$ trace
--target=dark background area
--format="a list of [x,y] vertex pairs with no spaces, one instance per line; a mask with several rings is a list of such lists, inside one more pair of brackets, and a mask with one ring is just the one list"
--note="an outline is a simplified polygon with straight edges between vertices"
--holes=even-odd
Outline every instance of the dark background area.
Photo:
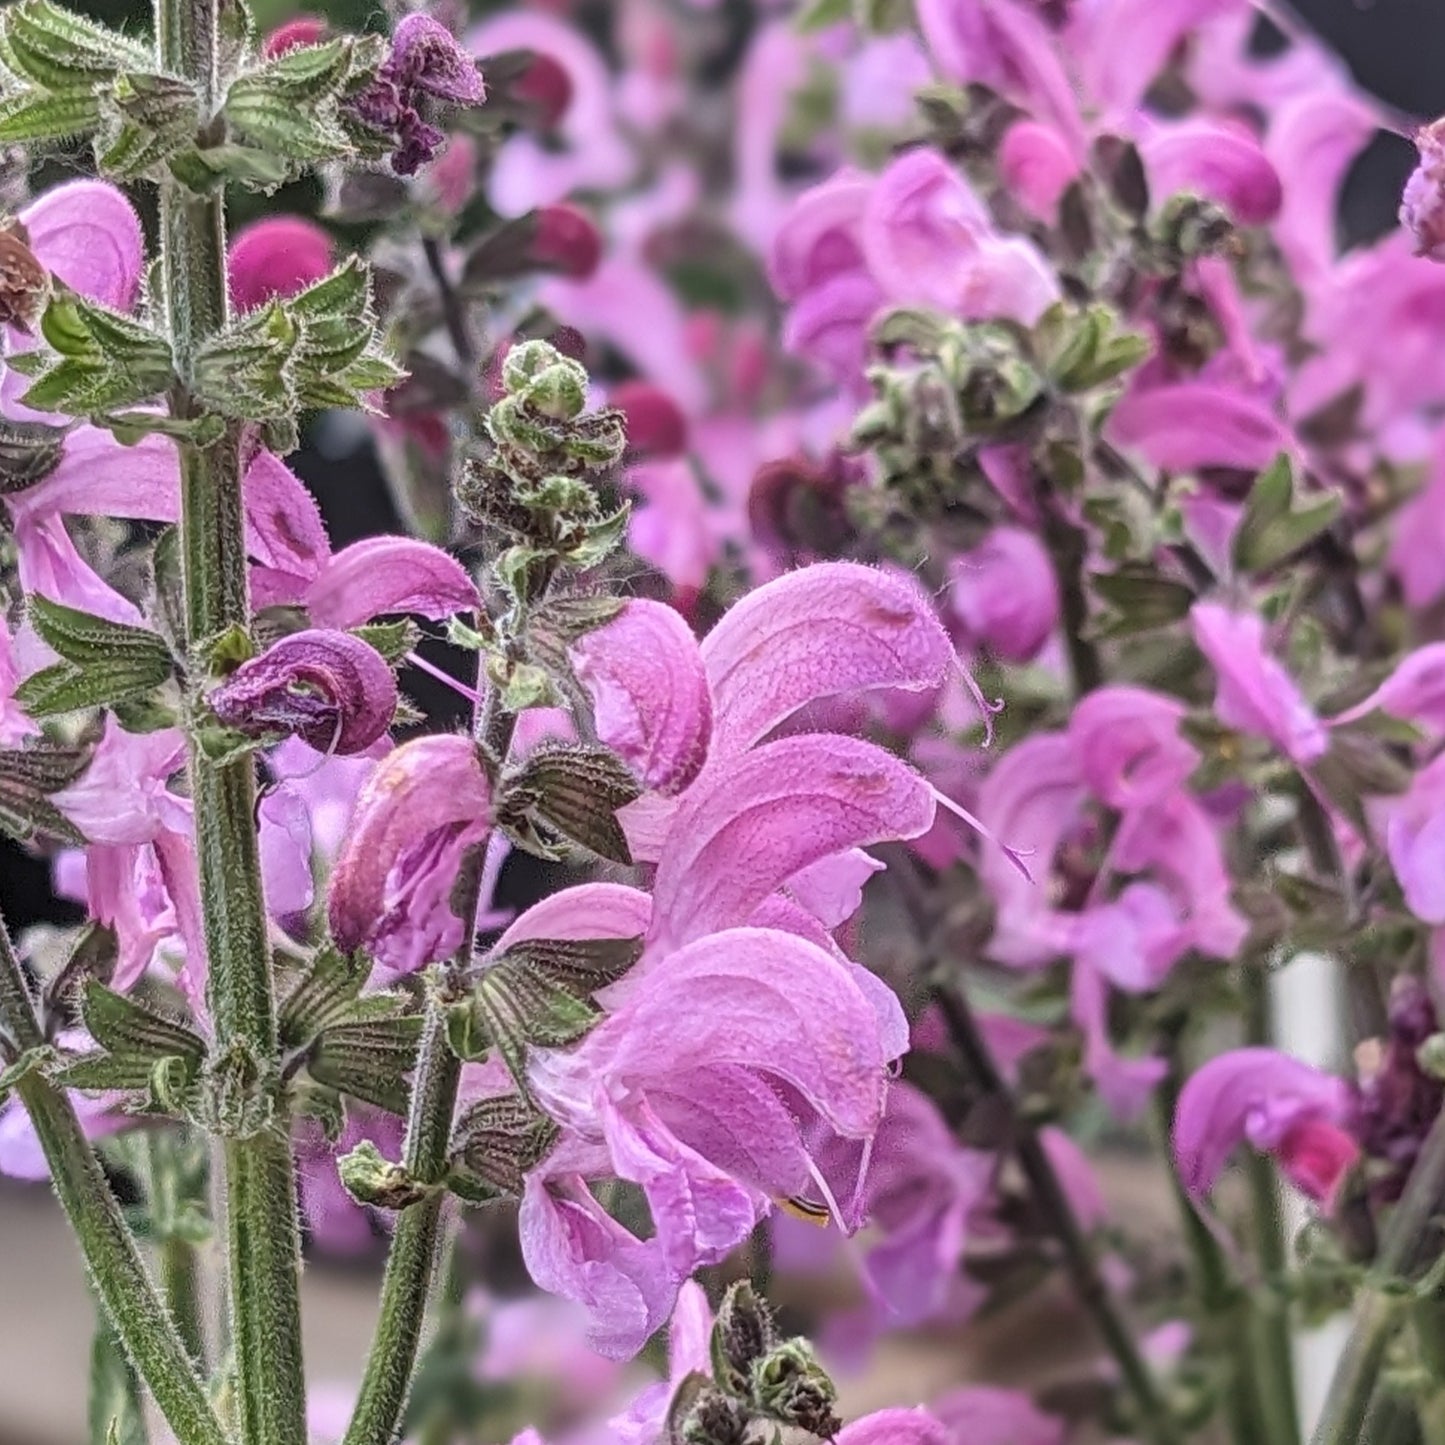
[[[1360,84],[1400,111],[1402,125],[1429,120],[1445,111],[1445,0],[1294,0],[1289,8],[1346,59]],[[308,446],[289,460],[318,495],[337,547],[358,537],[396,529],[398,523],[379,474],[365,450],[337,459]],[[1401,187],[1413,164],[1414,150],[1402,135],[1381,134],[1353,169],[1342,202],[1342,233],[1349,244],[1380,236],[1393,225]],[[0,841],[0,911],[15,930],[58,913],[49,888],[49,864]],[[379,7],[364,0],[325,0],[315,7],[360,27],[375,18]],[[114,21],[136,10],[132,0],[76,0],[77,7]],[[422,682],[413,689],[432,716],[450,714],[453,700],[439,689],[434,692]],[[288,0],[255,0],[259,20],[267,27],[297,7]],[[282,198],[280,209],[305,208],[304,198]],[[1278,41],[1264,26],[1259,41],[1267,48]],[[1175,0],[1154,0],[1165,6]]]

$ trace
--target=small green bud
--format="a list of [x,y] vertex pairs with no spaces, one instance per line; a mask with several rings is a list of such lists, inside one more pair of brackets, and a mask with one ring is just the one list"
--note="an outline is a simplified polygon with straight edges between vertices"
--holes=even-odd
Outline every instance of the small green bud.
[[353,1199],[360,1204],[394,1211],[404,1209],[426,1198],[433,1190],[415,1179],[403,1166],[387,1161],[373,1142],[365,1140],[337,1160],[341,1182]]
[[758,1408],[774,1419],[806,1430],[830,1440],[843,1426],[835,1411],[837,1390],[806,1340],[795,1338],[783,1343],[753,1362],[751,1370],[751,1394]]
[[749,1282],[740,1280],[730,1288],[718,1312],[711,1338],[711,1354],[714,1376],[718,1384],[730,1394],[742,1397],[748,1394],[753,1366],[778,1346],[778,1335],[772,1312],[767,1302],[756,1294]]

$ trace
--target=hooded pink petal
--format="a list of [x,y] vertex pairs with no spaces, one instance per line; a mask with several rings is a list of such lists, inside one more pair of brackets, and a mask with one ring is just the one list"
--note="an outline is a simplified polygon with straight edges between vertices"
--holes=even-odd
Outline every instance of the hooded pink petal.
[[331,235],[313,222],[298,216],[270,216],[241,228],[231,240],[228,255],[228,277],[232,305],[239,311],[248,311],[272,299],[287,299],[328,276],[333,266]]
[[755,590],[733,607],[703,641],[701,652],[714,697],[713,755],[726,756],[751,746],[804,704],[838,694],[883,687],[918,690],[939,685],[956,661],[952,645],[921,591],[881,571],[852,563],[822,563],[793,572]]
[[29,234],[31,250],[38,260],[70,288],[118,311],[129,312],[136,302],[145,259],[143,233],[138,215],[120,189],[102,181],[80,180],[53,187],[20,213],[20,219]]
[[[351,826],[332,876],[327,910],[333,939],[344,952],[376,944],[393,932],[421,930],[430,937],[439,920],[418,914],[408,890],[423,870],[439,870],[437,896],[428,896],[423,913],[436,916],[443,908],[450,915],[450,891],[463,845],[479,842],[491,828],[491,791],[472,741],[459,735],[434,735],[405,744],[383,759],[360,792]],[[413,967],[432,960],[410,958]]]
[[609,623],[584,635],[569,650],[574,672],[593,701],[598,737],[625,760],[646,788],[668,795],[678,793],[695,779],[707,756],[712,724],[712,699],[696,639],[676,610],[659,602],[634,599]]
[[1202,1196],[1212,1189],[1233,1149],[1244,1141],[1265,1154],[1285,1153],[1303,1125],[1314,1122],[1340,1126],[1350,1117],[1351,1091],[1342,1080],[1274,1050],[1256,1047],[1230,1051],[1209,1061],[1186,1082],[1179,1099],[1173,1127],[1173,1145],[1180,1176],[1191,1195]]
[[1153,196],[1160,203],[1176,193],[1189,192],[1217,202],[1241,225],[1264,225],[1275,217],[1284,197],[1281,179],[1256,137],[1242,127],[1200,118],[1162,126],[1145,137],[1140,148]]
[[1199,752],[1180,735],[1180,725],[1187,710],[1178,702],[1142,688],[1123,685],[1096,689],[1078,702],[1070,720],[1068,733],[1078,749],[1083,777],[1094,793],[1115,809],[1128,810],[1160,800],[1181,787],[1200,762]]
[[1228,468],[1252,471],[1263,470],[1280,451],[1292,449],[1292,439],[1283,422],[1259,398],[1215,382],[1201,380],[1132,389],[1112,412],[1105,432],[1114,445],[1140,453],[1148,462],[1167,471],[1192,471],[1204,468]]
[[682,800],[667,837],[654,888],[654,937],[675,946],[748,919],[767,896],[808,865],[848,848],[918,836],[932,824],[935,797],[927,784],[916,772],[872,744],[836,735],[806,735],[781,739],[716,765]]
[[1043,1413],[1022,1391],[986,1386],[971,1386],[947,1393],[934,1402],[933,1411],[950,1429],[959,1431],[970,1445],[1064,1445],[1067,1430],[1062,1419]]
[[436,620],[475,610],[480,604],[475,586],[464,568],[454,557],[431,544],[412,538],[381,536],[355,542],[330,558],[305,594],[305,605],[317,627],[352,628],[385,614],[408,613]]
[[941,1421],[923,1408],[910,1409],[889,1409],[873,1413],[846,1426],[836,1438],[837,1445],[955,1445],[952,1437]]
[[1020,528],[1002,526],[994,528],[980,545],[951,562],[949,600],[970,641],[984,646],[1004,661],[1023,662],[1032,660],[1047,642],[1058,623],[1060,605],[1057,581],[1050,556],[1035,534]]
[[1266,652],[1264,622],[1258,615],[1233,612],[1215,603],[1197,603],[1190,613],[1194,639],[1214,669],[1218,682],[1214,710],[1227,726],[1268,739],[1301,766],[1318,760],[1328,749],[1328,734],[1282,665]]

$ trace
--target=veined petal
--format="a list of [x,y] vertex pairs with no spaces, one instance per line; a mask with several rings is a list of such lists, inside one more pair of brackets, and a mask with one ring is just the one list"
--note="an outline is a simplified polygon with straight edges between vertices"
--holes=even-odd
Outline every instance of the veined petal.
[[426,542],[410,538],[383,536],[355,542],[330,558],[306,592],[304,600],[314,622],[321,627],[351,628],[386,613],[411,613],[437,621],[479,607],[477,590],[464,568],[453,556]]
[[331,878],[328,910],[334,941],[347,952],[367,943],[386,925],[398,906],[393,894],[404,893],[403,884],[390,876],[406,855],[449,828],[479,830],[478,839],[491,825],[491,791],[472,741],[460,735],[437,735],[409,742],[384,758],[362,788],[349,832]]
[[914,770],[872,744],[836,735],[804,735],[781,739],[718,764],[682,799],[669,832],[654,886],[654,940],[672,947],[747,920],[768,895],[810,864],[848,848],[919,836],[932,824],[935,804],[931,788]]
[[495,945],[494,951],[500,953],[520,942],[541,939],[575,940],[638,937],[646,932],[652,916],[652,900],[646,892],[624,885],[606,882],[591,882],[560,890],[524,911],[504,932]]
[[822,563],[793,572],[754,590],[727,613],[700,646],[714,698],[713,754],[722,758],[752,745],[805,703],[842,693],[884,687],[918,690],[939,685],[956,659],[953,647],[922,592],[881,571],[854,563]]
[[1211,467],[1261,471],[1280,451],[1292,449],[1291,433],[1269,407],[1254,396],[1212,381],[1188,381],[1131,390],[1113,410],[1106,428],[1110,440],[1119,447],[1137,452],[1153,465],[1169,471],[1188,471]]
[[696,639],[678,612],[665,604],[634,598],[614,620],[584,635],[569,650],[575,674],[592,699],[599,739],[628,762],[646,788],[668,795],[678,793],[695,779],[707,756],[712,724],[712,699]]
[[29,236],[31,249],[39,261],[73,290],[115,309],[128,312],[136,302],[144,260],[144,242],[139,216],[121,191],[106,182],[82,179],[50,189],[19,214]]
[[837,958],[794,935],[756,928],[734,928],[702,938],[662,958],[627,1004],[592,1033],[581,1050],[612,1079],[633,1082],[645,1093],[652,1079],[662,1084],[706,1059],[710,1067],[736,1066],[790,1084],[838,1133],[855,1138],[871,1135],[883,1114],[887,1065],[873,1007]]

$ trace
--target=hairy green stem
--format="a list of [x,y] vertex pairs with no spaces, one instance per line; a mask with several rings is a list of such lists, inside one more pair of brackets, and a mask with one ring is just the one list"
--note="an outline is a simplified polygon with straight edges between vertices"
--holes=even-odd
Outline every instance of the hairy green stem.
[[[79,1243],[93,1287],[123,1347],[181,1445],[228,1445],[227,1438],[175,1323],[158,1294],[103,1171],[65,1093],[48,1082],[37,1070],[21,1078],[15,1090],[27,1110],[50,1169],[53,1186]],[[0,1027],[22,1051],[42,1046],[44,1037],[25,978],[3,923],[0,919]]]
[[[384,1277],[380,1313],[358,1400],[342,1445],[389,1445],[397,1438],[415,1373],[441,1239],[445,1193],[439,1192],[403,1211],[398,1219]],[[412,1176],[425,1183],[438,1182],[443,1175],[462,1067],[447,1043],[445,1002],[436,986],[429,991],[423,1037],[412,1086],[404,1162]],[[516,717],[498,704],[496,689],[488,689],[474,719],[474,734],[503,759],[510,748]],[[474,895],[453,968],[465,967],[474,952],[479,898]]]
[[[1249,1342],[1257,1393],[1268,1428],[1268,1439],[1281,1445],[1297,1445],[1301,1432],[1295,1385],[1292,1342],[1288,1305],[1280,1285],[1288,1269],[1288,1250],[1279,1190],[1272,1164],[1264,1157],[1250,1150],[1247,1167],[1259,1261],[1265,1278],[1263,1288],[1246,1296],[1249,1315]],[[1246,966],[1243,977],[1248,1042],[1253,1045],[1269,1045],[1271,1037],[1267,976],[1262,968]]]
[[[1360,1300],[1351,1334],[1330,1385],[1324,1409],[1312,1439],[1314,1445],[1354,1445],[1367,1438],[1360,1433],[1370,1409],[1387,1349],[1408,1315],[1407,1299],[1367,1287]],[[1373,1269],[1387,1282],[1412,1271],[1427,1248],[1439,1253],[1440,1240],[1427,1241],[1427,1233],[1440,1231],[1435,1222],[1445,1199],[1445,1113],[1434,1122],[1384,1233]]]
[[[224,1141],[230,1317],[243,1445],[305,1445],[305,1404],[300,1317],[300,1254],[294,1171],[286,1120]],[[255,780],[250,758],[219,764],[205,756],[192,734],[190,763],[208,967],[208,999],[215,1030],[214,1068],[264,1108],[276,1082],[278,1049],[268,935],[254,822]],[[179,443],[182,481],[180,535],[189,644],[194,654],[211,638],[249,621],[239,439],[234,431],[206,450]],[[196,411],[187,383],[197,348],[227,324],[224,200],[197,198],[171,179],[161,186],[162,263],[167,318],[179,379],[170,399],[173,416],[189,419]],[[206,107],[214,106],[218,84],[218,0],[155,0],[160,68],[198,82]]]
[[1152,1445],[1180,1445],[1183,1434],[1099,1269],[1095,1255],[1036,1130],[1022,1114],[1010,1086],[993,1059],[967,999],[959,988],[944,986],[935,991],[951,1038],[978,1085],[992,1097],[1005,1114],[1007,1135],[1031,1193],[1060,1248],[1077,1297],[1094,1322],[1137,1408],[1137,1432]]

